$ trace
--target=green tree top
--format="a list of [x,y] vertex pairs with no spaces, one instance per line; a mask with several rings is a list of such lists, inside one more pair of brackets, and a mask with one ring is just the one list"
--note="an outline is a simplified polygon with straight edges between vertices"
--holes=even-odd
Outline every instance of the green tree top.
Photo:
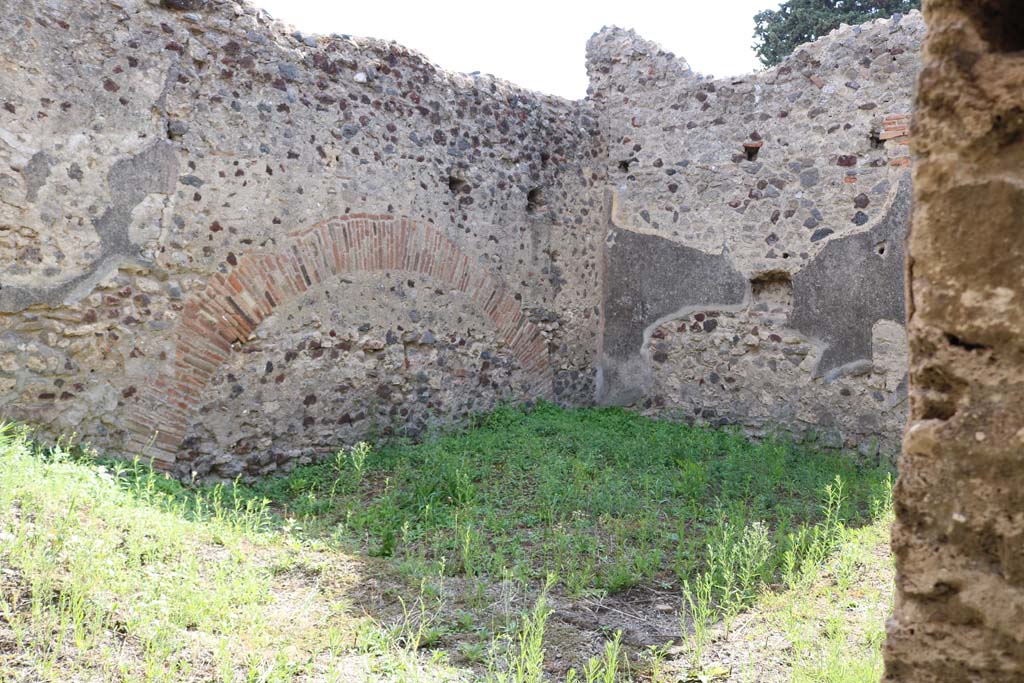
[[786,0],[775,10],[765,10],[755,15],[754,50],[763,65],[769,67],[778,64],[800,44],[811,41],[831,31],[843,23],[856,24],[920,8],[920,0]]

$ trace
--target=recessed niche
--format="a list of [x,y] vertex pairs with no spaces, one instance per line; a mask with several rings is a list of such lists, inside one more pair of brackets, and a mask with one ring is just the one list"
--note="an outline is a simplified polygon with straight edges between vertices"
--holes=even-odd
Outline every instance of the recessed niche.
[[542,188],[536,187],[529,190],[527,194],[527,206],[526,208],[528,213],[532,213],[545,204],[543,192]]
[[772,270],[756,274],[750,279],[751,285],[752,302],[756,308],[763,310],[792,307],[793,293],[792,277],[789,272],[782,270]]
[[448,185],[450,192],[454,194],[466,193],[470,192],[469,183],[463,179],[456,176],[449,176]]

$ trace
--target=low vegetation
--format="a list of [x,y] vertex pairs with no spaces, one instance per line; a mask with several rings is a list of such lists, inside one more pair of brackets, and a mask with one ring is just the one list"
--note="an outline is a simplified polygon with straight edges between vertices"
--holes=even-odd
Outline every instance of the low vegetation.
[[877,679],[881,627],[888,609],[886,583],[891,571],[885,550],[890,470],[784,440],[749,441],[736,433],[655,421],[619,410],[563,410],[543,404],[530,410],[505,408],[482,417],[472,427],[415,444],[355,445],[326,462],[254,485],[183,486],[138,464],[114,463],[67,445],[38,449],[25,431],[8,425],[0,436],[0,680],[277,681],[443,680],[530,683],[543,681],[740,680],[862,681]]

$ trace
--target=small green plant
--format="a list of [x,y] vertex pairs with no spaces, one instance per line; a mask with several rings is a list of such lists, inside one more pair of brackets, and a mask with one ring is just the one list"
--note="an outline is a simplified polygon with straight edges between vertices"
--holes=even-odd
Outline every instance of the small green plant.
[[886,473],[885,481],[882,486],[880,494],[872,499],[870,505],[870,518],[875,521],[891,520],[893,513],[893,481],[891,473]]
[[668,653],[668,645],[649,645],[647,649],[646,659],[649,667],[649,678],[653,683],[657,683],[662,680],[664,663],[666,657]]
[[783,553],[782,572],[784,585],[790,589],[795,588],[799,581],[802,566],[801,561],[806,552],[809,542],[810,530],[804,526],[795,531],[788,532],[786,536],[785,549]]
[[703,464],[689,459],[679,461],[679,474],[677,490],[680,495],[687,499],[697,501],[701,499],[705,492],[708,481],[707,473]]
[[515,635],[497,638],[492,645],[487,672],[487,683],[543,683],[544,635],[547,621],[552,611],[548,604],[548,593],[556,581],[553,577],[549,577],[531,612],[524,616]]
[[575,669],[570,669],[566,676],[566,683],[615,683],[619,680],[619,672],[622,662],[621,639],[621,631],[617,631],[611,640],[606,641],[602,656],[590,658],[583,667],[583,676],[581,680]]
[[349,449],[348,454],[348,459],[352,469],[355,473],[358,480],[362,480],[365,464],[371,451],[370,445],[366,442],[361,441]]
[[480,546],[481,540],[472,523],[467,523],[457,528],[457,538],[460,555],[462,570],[467,576],[476,576],[482,569],[479,562],[481,551]]
[[473,642],[464,642],[459,645],[459,652],[466,661],[472,664],[478,664],[484,662],[486,659],[488,651],[487,644],[479,641]]
[[823,519],[812,526],[788,533],[782,562],[783,576],[786,586],[793,587],[812,576],[817,569],[822,566],[843,538],[845,528],[842,513],[845,500],[843,479],[837,475],[831,483],[825,486],[821,507]]
[[[713,601],[714,579],[710,572],[704,572],[697,576],[692,584],[686,579],[683,583],[684,608],[681,612],[681,628],[688,653],[691,667],[696,670],[700,668],[702,658],[710,638],[712,626],[718,615]],[[686,615],[689,614],[691,631],[686,622]]]
[[339,489],[347,491],[354,490],[363,479],[366,462],[372,450],[370,445],[364,441],[360,441],[348,449],[342,448],[335,452],[331,465],[335,477],[331,489],[330,495],[333,499]]

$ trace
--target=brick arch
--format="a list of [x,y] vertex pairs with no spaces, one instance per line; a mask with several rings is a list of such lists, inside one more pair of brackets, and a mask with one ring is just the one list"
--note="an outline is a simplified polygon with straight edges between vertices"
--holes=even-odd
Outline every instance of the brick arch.
[[259,324],[280,306],[299,297],[314,286],[336,275],[353,272],[406,271],[430,276],[454,290],[465,292],[493,323],[501,340],[510,347],[526,374],[530,393],[548,399],[553,393],[552,371],[543,336],[511,295],[435,226],[389,215],[352,214],[331,219],[290,233],[284,243],[273,249],[243,254],[229,272],[212,276],[204,289],[187,299],[173,332],[174,352],[172,365],[143,390],[128,412],[125,452],[149,459],[157,468],[170,469],[205,387],[229,357],[235,344],[247,341]]

